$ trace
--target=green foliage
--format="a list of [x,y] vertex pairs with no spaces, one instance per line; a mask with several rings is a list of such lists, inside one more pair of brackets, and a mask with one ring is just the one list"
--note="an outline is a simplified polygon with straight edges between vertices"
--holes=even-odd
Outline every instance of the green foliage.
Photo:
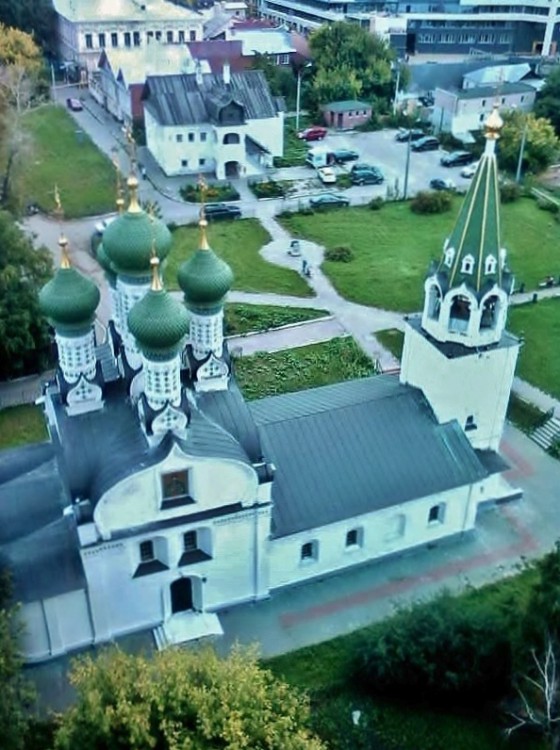
[[[238,200],[240,195],[235,188],[228,182],[223,183],[216,183],[208,184],[204,189],[205,200],[209,202],[224,202]],[[197,203],[201,202],[201,191],[198,183],[188,183],[179,190],[181,197],[187,202],[192,202]]]
[[210,648],[201,650],[190,649],[161,651],[150,658],[125,654],[115,649],[105,651],[95,659],[85,658],[76,663],[70,678],[77,691],[77,702],[62,717],[55,743],[56,750],[72,750],[78,746],[83,750],[146,750],[151,747],[160,750],[177,750],[181,748],[234,750],[263,747],[273,750],[322,750],[323,744],[308,731],[309,703],[302,694],[274,678],[271,673],[258,665],[255,651],[235,648],[227,658],[221,660]]
[[[274,166],[278,168],[296,166],[305,166],[305,158],[310,145],[306,142],[297,138],[295,123],[295,119],[285,119],[284,130],[284,153],[283,157],[274,157]],[[300,117],[300,128],[303,129],[309,125],[309,121]]]
[[251,400],[271,395],[297,391],[370,375],[374,374],[373,363],[349,337],[336,339],[323,343],[286,350],[274,353],[261,353],[246,357],[235,358],[235,370],[237,382],[246,398]]
[[410,203],[410,208],[414,213],[421,214],[438,214],[450,211],[452,204],[452,197],[448,191],[442,190],[438,191],[419,191],[415,196]]
[[352,261],[354,257],[352,250],[349,246],[345,245],[341,245],[333,248],[328,248],[325,253],[325,258],[327,261],[348,263]]
[[228,336],[244,334],[251,332],[264,331],[287,325],[315,319],[329,315],[328,311],[309,308],[289,307],[228,303],[225,308],[225,332]]
[[534,405],[518,396],[512,392],[508,405],[507,412],[507,419],[515,425],[519,429],[528,434],[532,432],[543,424],[547,414]]
[[524,131],[526,130],[526,139],[523,157],[522,170],[524,174],[527,172],[538,173],[544,170],[556,159],[560,144],[553,127],[548,119],[541,117],[537,117],[532,113],[524,113],[520,111],[511,110],[503,115],[504,122],[499,143],[499,154],[500,166],[512,173],[516,171]]
[[457,704],[465,700],[471,705],[502,696],[511,682],[511,646],[500,615],[480,609],[458,609],[456,598],[445,594],[434,601],[399,612],[380,628],[374,628],[366,635],[356,667],[356,678],[367,692],[388,696],[413,697],[422,694],[424,698]]
[[50,341],[47,325],[39,309],[38,300],[38,292],[52,274],[52,261],[50,253],[43,247],[35,249],[31,241],[15,223],[10,215],[2,212],[0,216],[0,380],[42,371],[48,360]]
[[521,190],[520,186],[516,183],[511,181],[507,181],[500,184],[500,201],[504,204],[508,203],[512,203],[518,200],[521,196]]
[[555,68],[547,78],[544,86],[538,94],[534,108],[535,116],[549,119],[558,135],[560,135],[560,66]]
[[[297,73],[290,67],[275,64],[273,57],[260,53],[255,53],[251,65],[252,69],[262,70],[264,74],[273,96],[284,97],[286,104],[289,109],[295,109],[296,103]],[[305,102],[304,89],[304,75],[302,71],[302,92],[301,99]]]
[[540,650],[543,646],[548,635],[557,643],[560,642],[560,542],[556,542],[555,548],[536,563],[535,568],[538,577],[531,590],[522,622],[522,641],[525,646],[527,659],[529,658],[529,647],[532,646]]
[[369,101],[375,96],[387,97],[390,91],[392,76],[391,65],[393,54],[388,44],[379,37],[356,24],[342,21],[323,25],[311,34],[310,45],[316,71],[310,93],[310,97],[316,106],[332,101],[362,98]]
[[557,439],[551,444],[547,450],[547,451],[553,458],[560,459],[560,439]]
[[381,209],[385,204],[385,200],[381,197],[379,196],[374,198],[369,201],[368,206],[370,210],[377,211]]
[[276,181],[272,179],[268,179],[263,181],[257,181],[249,182],[248,186],[253,193],[258,198],[265,198],[284,197],[286,194],[286,184],[283,182]]
[[560,213],[560,205],[553,200],[550,200],[544,197],[537,199],[537,205],[540,210],[548,211],[549,213],[556,214]]
[[33,405],[21,405],[0,410],[0,449],[10,448],[25,444],[45,441],[48,437],[43,411],[40,407]]
[[44,52],[53,55],[57,53],[57,42],[56,15],[51,0],[0,0],[0,17],[5,25],[18,28],[34,36],[35,41],[42,47]]
[[381,345],[392,353],[394,357],[400,361],[401,360],[404,341],[404,336],[403,332],[397,329],[386,329],[388,330],[376,331],[374,335]]
[[[214,222],[207,228],[208,240],[214,251],[230,265],[234,273],[233,289],[250,292],[267,292],[304,297],[311,296],[311,290],[298,272],[265,261],[260,254],[261,248],[270,241],[270,236],[258,221],[253,219],[243,219],[233,222]],[[199,246],[200,234],[197,226],[185,226],[177,229],[173,234],[173,243],[171,252],[166,262],[164,273],[167,289],[177,289],[177,271],[181,263],[192,255]]]

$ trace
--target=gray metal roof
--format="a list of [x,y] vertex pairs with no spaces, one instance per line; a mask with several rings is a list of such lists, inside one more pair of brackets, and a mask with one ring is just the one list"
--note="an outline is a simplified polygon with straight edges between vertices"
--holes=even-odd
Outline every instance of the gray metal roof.
[[273,536],[279,537],[314,528],[472,483],[488,475],[456,420],[440,426],[421,391],[400,384],[394,376],[378,376],[302,392],[267,398],[251,403],[250,407],[259,428],[266,457],[277,466],[272,492],[273,502]]
[[534,87],[526,83],[521,82],[511,83],[505,82],[499,85],[499,90],[494,86],[483,86],[466,89],[456,92],[456,95],[459,100],[467,100],[481,98],[486,98],[490,99],[493,97],[501,96],[499,97],[516,94],[536,93]]
[[225,86],[221,75],[205,74],[201,76],[202,81],[199,86],[196,74],[168,75],[147,78],[143,96],[147,109],[162,126],[173,126],[210,123],[215,117],[215,106],[223,106],[231,101],[241,104],[244,108],[246,120],[258,119],[275,117],[278,111],[276,101],[271,95],[263,72],[259,70],[248,70],[240,72],[232,72],[230,76],[230,84]]

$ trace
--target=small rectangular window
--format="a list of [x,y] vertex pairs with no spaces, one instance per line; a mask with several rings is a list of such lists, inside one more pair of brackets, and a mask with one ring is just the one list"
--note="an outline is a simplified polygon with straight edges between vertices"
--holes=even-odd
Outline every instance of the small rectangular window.
[[160,31],[156,31],[155,36],[156,40],[160,41],[162,36],[162,32]]
[[481,103],[481,107],[482,105],[483,107],[486,106],[486,99],[482,99]]
[[176,134],[176,142],[181,143],[183,142],[183,135],[181,134]]
[[466,420],[465,425],[465,431],[470,431],[475,430],[477,429],[477,425],[474,418],[474,415],[469,415]]
[[172,30],[166,32],[166,37],[167,43],[172,43],[174,39]]
[[201,132],[200,135],[200,141],[202,142],[206,142],[207,138],[207,133],[205,132]]
[[176,471],[165,474],[161,476],[162,492],[162,496],[164,503],[175,502],[182,502],[186,500],[190,500],[189,495],[189,473],[187,469],[182,471]]
[[139,547],[140,551],[140,562],[144,563],[152,561],[155,559],[153,541],[149,540],[140,543]]
[[85,35],[85,44],[87,49],[92,49],[93,47],[93,39],[92,34],[89,33]]
[[190,30],[189,33],[189,37],[190,41],[196,41],[196,31],[194,30]]
[[200,158],[199,161],[199,166],[201,167],[205,165],[206,163],[206,159],[204,158]]
[[194,142],[195,138],[195,134],[191,132],[189,133],[188,134],[188,141],[190,142]]
[[198,549],[197,536],[197,531],[190,531],[183,534],[183,552],[190,552],[194,551]]
[[431,507],[429,511],[428,519],[428,523],[432,524],[439,523],[443,523],[444,517],[445,505],[442,503]]
[[357,546],[359,542],[359,533],[358,529],[352,529],[347,532],[346,537],[346,546],[348,547],[353,546]]
[[152,39],[154,36],[154,32],[152,31],[148,31],[147,33],[147,37],[148,39]]
[[105,33],[100,33],[98,36],[99,43],[99,47],[101,48],[105,48],[106,44],[106,37]]
[[179,31],[178,34],[179,43],[184,43],[185,39],[185,32],[183,31]]
[[111,34],[111,43],[112,47],[118,47],[118,34],[114,32],[112,33]]
[[141,42],[140,32],[136,31],[134,32],[133,33],[133,43],[135,47],[136,47],[140,46]]
[[188,160],[186,159],[182,159],[181,162],[181,167],[184,168],[188,168]]
[[314,556],[313,551],[313,542],[309,542],[302,545],[301,550],[301,560],[313,559]]
[[124,43],[125,47],[130,47],[131,45],[131,36],[130,32],[125,32],[124,35]]

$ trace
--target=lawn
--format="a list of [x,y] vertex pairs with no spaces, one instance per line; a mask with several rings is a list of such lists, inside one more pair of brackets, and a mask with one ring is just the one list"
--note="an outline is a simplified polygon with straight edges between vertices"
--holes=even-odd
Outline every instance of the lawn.
[[404,342],[404,333],[397,329],[388,329],[375,332],[375,337],[383,347],[393,354],[394,357],[400,361]]
[[315,319],[329,315],[328,311],[310,308],[288,307],[232,303],[225,306],[225,331],[228,336],[244,334],[251,332],[263,331],[287,325]]
[[[466,710],[460,713],[438,710],[437,706],[424,704],[420,695],[417,704],[402,705],[379,697],[374,698],[359,692],[352,678],[354,663],[360,653],[365,637],[375,637],[391,627],[388,620],[344,636],[269,660],[265,665],[276,675],[290,684],[310,692],[313,727],[332,750],[458,750],[542,750],[543,746],[538,740],[531,741],[525,736],[515,736],[507,742],[498,718],[500,711],[489,712],[489,716],[474,715]],[[455,598],[457,608],[501,612],[505,622],[516,623],[516,617],[509,613],[521,612],[536,577],[534,569],[529,568],[515,576],[475,590],[471,589]],[[352,726],[351,712],[357,709],[362,712],[359,727]]]
[[[340,245],[350,245],[356,258],[350,263],[323,262],[323,268],[340,294],[351,301],[392,310],[409,312],[421,309],[423,294],[423,281],[432,258],[439,258],[445,238],[451,232],[461,201],[456,197],[451,212],[439,215],[418,215],[411,212],[408,203],[392,203],[375,212],[367,208],[355,208],[310,215],[295,214],[281,217],[282,224],[295,236],[302,236],[331,248]],[[504,243],[508,250],[510,265],[520,283],[525,283],[526,289],[536,288],[539,281],[551,274],[557,275],[560,269],[560,226],[549,212],[538,209],[536,202],[530,199],[521,199],[514,203],[503,205],[501,209]]]
[[334,339],[330,341],[273,353],[261,353],[247,357],[234,358],[234,367],[236,379],[246,399],[256,399],[271,395],[297,391],[330,384],[374,374],[373,363],[359,348],[351,337]]
[[12,448],[23,444],[40,442],[49,439],[42,409],[33,405],[23,405],[0,410],[0,449]]
[[[233,289],[249,292],[263,292],[283,294],[303,297],[312,296],[312,291],[301,276],[295,271],[277,266],[264,260],[259,253],[260,249],[270,241],[270,235],[255,218],[235,221],[226,221],[211,223],[207,231],[209,244],[215,252],[228,262],[234,273]],[[166,265],[165,278],[168,288],[177,289],[177,268],[199,247],[200,229],[193,225],[176,229],[173,236],[173,247]]]
[[103,155],[84,132],[77,136],[78,125],[61,106],[47,105],[27,113],[23,121],[25,129],[31,134],[34,144],[31,159],[24,175],[24,192],[27,202],[37,203],[45,212],[54,210],[54,185],[58,186],[66,218],[74,218],[105,213],[114,210],[115,198],[115,171],[109,159]]
[[[302,166],[305,164],[305,158],[309,149],[313,146],[317,144],[298,139],[296,134],[297,132],[295,125],[295,118],[285,119],[284,132],[284,152],[283,157],[275,157],[274,162],[275,166],[281,167]],[[301,130],[311,125],[307,118],[300,117],[299,128]]]
[[515,333],[524,338],[526,344],[521,348],[517,369],[517,373],[520,377],[555,397],[560,399],[560,348],[558,344],[560,340],[560,299],[549,299],[532,304],[516,306],[509,309],[508,318],[508,326]]

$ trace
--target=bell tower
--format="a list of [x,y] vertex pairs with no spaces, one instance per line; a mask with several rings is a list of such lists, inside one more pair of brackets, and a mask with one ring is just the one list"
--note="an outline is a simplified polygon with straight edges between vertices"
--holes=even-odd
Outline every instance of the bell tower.
[[424,284],[425,296],[422,315],[410,317],[406,328],[400,381],[418,387],[425,393],[440,423],[457,418],[475,448],[497,450],[501,438],[520,342],[506,331],[508,302],[515,281],[507,265],[507,250],[502,246],[500,226],[500,198],[495,147],[503,124],[496,106],[485,123],[485,149],[451,234],[444,244],[440,260],[433,263]]

